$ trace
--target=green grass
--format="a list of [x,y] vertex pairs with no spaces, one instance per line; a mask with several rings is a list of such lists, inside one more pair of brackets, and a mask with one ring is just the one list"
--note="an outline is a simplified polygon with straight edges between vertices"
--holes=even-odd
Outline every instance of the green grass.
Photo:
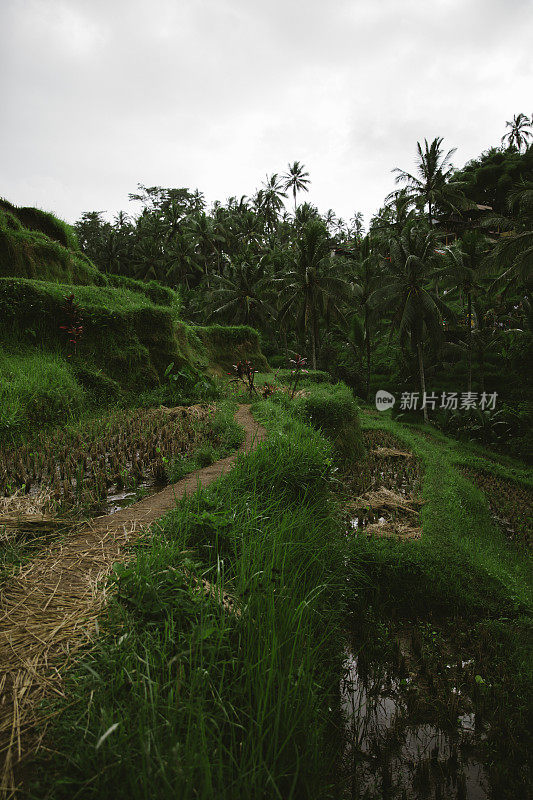
[[[114,402],[129,404],[181,404],[216,398],[220,393],[213,380],[205,374],[228,361],[254,355],[262,359],[257,332],[245,327],[194,327],[179,321],[179,295],[152,282],[142,288],[140,282],[129,280],[113,281],[116,286],[84,286],[16,278],[0,278],[0,350],[13,362],[36,364],[42,352],[44,358],[62,365],[65,397],[74,386],[74,405],[78,405],[79,393],[84,392],[89,406]],[[9,400],[0,414],[0,431],[10,435],[23,435],[32,424],[35,416],[31,410],[15,399],[19,388],[21,398],[31,394],[36,404],[39,381],[42,388],[43,403],[47,402],[46,380],[40,380],[47,370],[43,366],[36,368],[36,377],[28,376],[28,387],[23,387],[24,369],[19,370],[18,389],[14,392],[4,386],[4,394]],[[62,328],[69,321],[64,308],[65,298],[73,293],[81,312],[83,331],[74,350]],[[57,421],[59,407],[56,402],[50,412]],[[169,365],[176,380],[165,374]],[[69,405],[65,399],[65,420]]]
[[[359,419],[359,409],[350,389],[343,382],[333,385],[304,376],[298,387],[297,395],[291,399],[287,392],[277,391],[272,396],[272,401],[280,405],[292,415],[311,424],[326,435],[333,443],[335,455],[338,461],[344,464],[355,464],[363,457],[364,449]],[[271,382],[261,378],[259,384]],[[301,394],[300,389],[304,390]]]
[[[82,314],[83,332],[71,361],[89,395],[95,386],[95,398],[118,398],[121,390],[138,394],[161,386],[169,363],[193,374],[193,384],[200,383],[201,372],[227,370],[239,359],[251,358],[262,368],[269,369],[261,350],[258,332],[248,327],[201,326],[197,328],[184,324],[179,318],[181,303],[179,293],[154,281],[144,282],[127,277],[102,274],[81,251],[73,228],[50,213],[34,208],[19,208],[0,198],[0,344],[14,355],[23,348],[34,348],[66,355],[69,347],[61,327],[68,323],[63,306],[66,296],[73,294]],[[182,402],[203,396],[188,379],[183,381]],[[4,419],[12,416],[12,407],[4,411]]]
[[[422,540],[408,541],[345,536],[332,490],[339,483],[335,467],[335,435],[355,411],[347,388],[308,383],[308,395],[292,402],[280,393],[275,402],[255,402],[254,415],[268,427],[269,438],[252,453],[240,456],[234,469],[222,479],[182,501],[147,535],[132,562],[115,570],[116,593],[100,622],[101,636],[67,677],[64,701],[51,705],[57,715],[48,735],[48,754],[34,769],[32,797],[157,798],[333,798],[340,742],[337,692],[345,628],[353,621],[371,634],[358,645],[374,662],[392,657],[394,636],[407,628],[417,635],[433,681],[439,683],[451,650],[475,657],[475,670],[465,684],[475,711],[491,724],[482,752],[497,797],[507,800],[521,796],[528,783],[528,725],[533,669],[530,649],[532,594],[530,553],[506,539],[492,520],[486,497],[458,469],[464,466],[493,470],[495,474],[531,487],[531,474],[519,463],[457,442],[437,432],[396,422],[387,414],[362,416],[363,427],[389,430],[417,455],[423,466]],[[234,599],[238,614],[223,609],[213,594],[197,590],[203,578]],[[231,447],[239,435],[229,424],[232,406],[221,407],[218,427]],[[434,714],[450,714],[439,705]]]
[[461,475],[455,467],[461,464],[483,465],[505,476],[513,474],[515,479],[526,471],[517,466],[513,471],[471,454],[469,447],[463,455],[460,444],[441,435],[442,447],[436,439],[427,440],[413,429],[390,420],[388,413],[375,417],[364,417],[364,427],[388,430],[400,439],[422,459],[425,470],[423,497],[428,501],[421,513],[424,535],[420,543],[412,543],[407,547],[384,541],[381,546],[388,562],[395,563],[399,575],[408,576],[405,584],[395,578],[390,580],[392,601],[414,606],[413,590],[424,608],[424,597],[430,597],[432,608],[442,607],[449,611],[489,613],[518,611],[532,608],[533,594],[531,583],[531,556],[508,542],[492,520],[486,498],[469,480]]
[[0,213],[4,214],[9,219],[10,227],[19,230],[23,228],[44,234],[49,238],[78,253],[80,249],[74,229],[68,224],[51,213],[32,207],[18,207],[0,197]]
[[47,282],[5,278],[0,280],[0,340],[9,348],[36,347],[46,350],[58,350],[66,355],[69,348],[67,338],[61,328],[68,320],[64,307],[64,298],[72,293],[81,311],[83,329],[73,360],[103,370],[109,378],[119,381],[124,388],[137,388],[157,384],[167,365],[172,361],[187,363],[187,354],[181,351],[178,329],[181,325],[172,307],[154,305],[145,294],[124,288],[67,285]]
[[215,413],[210,420],[210,430],[220,438],[220,446],[216,448],[208,444],[201,446],[188,455],[171,460],[165,467],[167,478],[170,483],[175,483],[191,472],[213,463],[231,453],[243,443],[245,435],[244,431],[235,419],[237,404],[228,398],[219,402]]
[[86,407],[87,397],[84,389],[76,379],[74,372],[66,360],[57,354],[36,351],[13,355],[5,353],[0,348],[0,436],[5,437],[13,437],[22,433],[26,434],[45,425],[54,424],[82,411]]
[[104,277],[88,258],[81,253],[75,234],[72,228],[51,214],[32,208],[17,208],[8,203],[0,200],[0,276],[10,276],[68,282],[76,284],[101,284],[105,282]]
[[[383,429],[394,434],[422,460],[424,471],[422,491],[426,503],[421,512],[423,535],[420,541],[403,541],[358,536],[351,541],[351,553],[347,561],[349,581],[356,589],[349,603],[355,618],[377,620],[395,630],[409,628],[423,638],[428,623],[448,642],[447,648],[438,654],[430,671],[435,678],[450,659],[450,650],[475,656],[475,671],[484,681],[481,688],[473,680],[465,689],[473,699],[475,709],[491,726],[484,748],[484,759],[489,766],[495,796],[509,799],[521,796],[531,777],[525,753],[531,752],[528,716],[532,706],[533,662],[531,648],[533,593],[531,551],[508,540],[492,520],[487,497],[457,469],[463,466],[481,467],[498,475],[531,486],[531,474],[519,463],[504,458],[502,464],[494,463],[491,454],[476,447],[465,446],[438,433],[428,439],[422,435],[422,426],[410,427],[391,420],[389,413],[376,416],[363,415],[363,427]],[[392,635],[379,644],[382,658],[387,658]],[[373,642],[373,658],[380,657]]]
[[[69,698],[48,739],[53,751],[33,787],[32,797],[70,797],[187,798],[328,798],[336,751],[331,734],[339,663],[337,597],[341,573],[339,529],[330,505],[331,447],[316,431],[284,414],[270,403],[260,408],[260,416],[269,429],[269,438],[255,452],[240,457],[234,469],[223,479],[183,501],[155,527],[134,561],[115,570],[118,593],[101,621],[102,636],[68,677],[65,694]],[[236,598],[239,614],[228,612],[210,595],[196,589],[202,576]]]

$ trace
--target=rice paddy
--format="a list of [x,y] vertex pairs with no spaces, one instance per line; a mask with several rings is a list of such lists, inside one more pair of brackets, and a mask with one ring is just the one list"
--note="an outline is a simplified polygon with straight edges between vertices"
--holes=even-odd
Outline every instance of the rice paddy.
[[42,501],[39,509],[41,513],[65,513],[73,510],[94,513],[104,510],[107,498],[127,489],[133,490],[167,482],[167,466],[175,459],[188,455],[201,445],[208,443],[216,447],[220,446],[221,437],[210,429],[210,421],[215,411],[214,405],[197,406],[169,409],[142,409],[131,411],[116,411],[77,427],[59,428],[52,433],[37,433],[30,444],[0,448],[0,497],[17,498],[20,513],[22,496],[27,497],[31,507]]
[[531,545],[533,541],[533,491],[527,487],[486,471],[462,468],[462,473],[474,482],[487,497],[494,519],[509,539],[519,544]]
[[[530,610],[531,606],[531,561],[524,546],[529,494],[519,464],[498,464],[485,454],[438,435],[429,438],[424,432],[376,415],[363,413],[368,461],[362,472],[343,484],[343,502],[348,502],[346,540],[352,555],[347,558],[351,620],[347,631],[344,667],[340,688],[348,738],[339,769],[340,781],[339,797],[380,798],[403,800],[449,798],[455,800],[512,800],[527,796],[531,782],[528,711],[531,706]],[[495,508],[510,513],[513,501],[516,536],[512,536],[496,517]]]
[[421,498],[421,465],[412,452],[407,450],[392,434],[381,430],[366,430],[363,435],[367,456],[362,462],[357,465],[357,469],[346,473],[342,478],[348,497],[344,504],[349,529],[359,534],[378,536],[395,536],[403,538],[420,538],[422,531],[419,520],[419,513],[424,501]]
[[[514,636],[522,623],[513,613],[510,592],[495,580],[484,550],[485,521],[477,496],[443,504],[440,488],[447,485],[449,465],[437,446],[393,423],[378,429],[372,417],[363,433],[366,456],[355,464],[335,459],[335,425],[324,435],[301,421],[308,405],[321,425],[328,406],[327,389],[305,388],[306,395],[287,406],[286,398],[255,402],[253,413],[271,429],[267,442],[209,491],[191,495],[139,540],[140,528],[122,523],[151,498],[91,524],[109,523],[116,532],[91,548],[66,545],[58,550],[70,559],[83,608],[68,607],[57,643],[71,667],[64,683],[36,681],[40,659],[58,665],[52,624],[35,608],[36,629],[47,649],[32,643],[31,696],[24,688],[30,677],[12,668],[18,706],[12,711],[27,720],[9,744],[12,760],[5,775],[13,784],[19,775],[13,765],[30,729],[39,731],[45,720],[37,703],[53,684],[59,702],[45,705],[45,714],[53,714],[48,732],[28,753],[47,769],[33,769],[31,788],[36,798],[66,797],[77,791],[91,797],[136,795],[132,764],[142,762],[139,791],[174,797],[177,785],[185,796],[246,796],[250,779],[257,794],[265,776],[257,764],[267,731],[271,739],[265,763],[280,797],[361,797],[419,798],[489,798],[491,786],[501,786],[502,749],[498,744],[508,716],[519,726],[519,703],[509,698],[525,696],[521,677],[508,677],[510,655],[491,657],[485,638],[495,615],[508,614]],[[109,415],[90,431],[68,430],[47,445],[62,458],[69,442],[88,473],[100,465],[106,493],[96,497],[93,508],[151,480],[177,478],[191,461],[208,464],[230,441],[213,405]],[[20,535],[24,516],[66,526],[81,510],[62,496],[63,476],[34,469],[31,457],[12,454],[24,464],[30,483],[2,500],[2,509]],[[30,565],[10,584],[11,600],[23,597],[27,580],[38,584],[37,600],[59,616],[64,597],[73,595],[72,583],[58,584],[56,572],[41,559],[41,573]],[[138,554],[106,584],[94,582],[135,540]],[[444,525],[466,503],[480,547],[472,550],[460,517],[453,517],[454,540]],[[116,479],[116,462],[126,467],[122,485]],[[69,649],[80,625],[89,632]],[[515,760],[521,749],[516,744],[505,751]],[[174,758],[173,741],[180,743],[180,760]],[[309,615],[305,630],[300,630],[302,614]],[[311,734],[320,720],[320,738]],[[489,762],[492,747],[498,769]]]
[[[77,524],[76,534],[63,543],[56,542],[5,582],[0,597],[0,658],[4,674],[0,684],[0,751],[3,757],[0,796],[12,797],[15,793],[19,770],[16,765],[30,748],[38,749],[46,721],[40,706],[41,701],[52,693],[62,696],[62,671],[73,662],[79,649],[90,644],[99,634],[98,617],[108,599],[107,578],[113,565],[131,558],[131,546],[135,543],[142,548],[139,537],[142,531],[174,507],[178,498],[198,488],[198,480],[206,485],[231,466],[234,455],[213,466],[117,514],[98,517],[85,525]],[[239,409],[232,427],[228,425],[227,407],[212,417],[211,408],[193,407],[189,409],[162,409],[163,418],[180,420],[192,418],[202,424],[200,431],[210,430],[226,447],[231,439],[236,442],[235,432],[238,426],[239,440],[246,432],[246,446],[251,447],[263,434],[244,408]],[[240,612],[232,595],[201,576],[196,576],[184,565],[183,573],[196,596],[207,598],[229,614],[238,616]],[[39,504],[30,497],[18,496],[3,500],[3,506],[21,512]],[[50,526],[50,519],[32,519],[21,523],[22,517],[14,515],[18,526],[36,524],[38,529]]]

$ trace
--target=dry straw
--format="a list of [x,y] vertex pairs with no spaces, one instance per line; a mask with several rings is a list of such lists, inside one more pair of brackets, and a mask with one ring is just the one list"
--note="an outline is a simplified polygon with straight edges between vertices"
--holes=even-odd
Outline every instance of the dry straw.
[[51,693],[62,695],[60,671],[71,663],[78,650],[90,642],[95,631],[97,617],[106,601],[105,579],[113,562],[120,558],[125,547],[137,534],[136,524],[116,529],[94,527],[63,544],[53,546],[6,583],[0,601],[0,658],[3,676],[0,685],[0,748],[4,761],[1,779],[2,795],[7,798],[16,794],[15,766],[25,754],[39,746],[45,727],[41,727],[40,736],[35,735],[35,727],[44,721],[38,708],[43,698]]
[[379,457],[383,457],[385,458],[389,457],[396,458],[412,458],[413,454],[410,452],[397,449],[389,447],[378,447],[371,450],[371,453]]
[[424,500],[412,497],[408,497],[383,487],[379,489],[367,492],[355,500],[349,507],[353,510],[369,509],[376,511],[383,509],[393,511],[399,511],[408,514],[418,516],[420,507],[424,504]]
[[[0,796],[6,800],[18,794],[17,767],[23,759],[38,749],[45,732],[47,720],[40,708],[43,699],[52,694],[62,695],[62,674],[75,660],[80,650],[90,644],[98,630],[97,618],[107,600],[106,580],[114,562],[128,558],[128,547],[136,540],[141,529],[145,528],[174,506],[177,497],[195,490],[199,482],[205,485],[219,477],[235,458],[236,454],[188,476],[178,483],[111,516],[97,518],[82,527],[77,535],[52,545],[30,564],[20,568],[19,573],[7,580],[0,597],[0,662],[2,666],[0,684],[0,751],[3,761],[0,779]],[[236,421],[246,429],[246,440],[240,449],[249,449],[264,437],[266,431],[256,424],[247,408],[240,406]],[[202,590],[217,597],[228,610],[239,613],[232,598],[220,594],[216,587],[205,582]]]

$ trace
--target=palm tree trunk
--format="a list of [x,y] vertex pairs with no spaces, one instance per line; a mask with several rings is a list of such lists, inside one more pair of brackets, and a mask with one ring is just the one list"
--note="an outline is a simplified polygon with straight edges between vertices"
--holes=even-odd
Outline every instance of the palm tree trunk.
[[[423,358],[422,346],[419,340],[417,343],[418,360],[419,364],[420,381],[422,396],[424,399],[426,390],[425,383],[425,378]],[[423,412],[424,422],[428,423],[427,407],[424,404]]]
[[482,350],[479,355],[479,360],[480,380],[480,384],[481,392],[484,393],[485,391],[485,373],[484,358],[484,354]]
[[312,365],[312,369],[315,370],[317,369],[316,353],[316,329],[315,314],[315,310],[313,307],[311,314],[311,345]]
[[467,389],[469,393],[472,391],[472,341],[472,313],[471,292],[468,292],[467,296],[468,304],[467,316],[468,332],[468,336],[467,340],[468,346],[467,358],[468,366]]
[[311,368],[316,370],[316,326],[315,317],[316,311],[313,305],[311,305],[309,314],[310,318],[311,325],[309,327],[311,328],[310,332],[311,340]]
[[316,346],[314,333],[314,329],[312,329],[311,332],[311,340],[312,362],[312,369],[315,370],[317,369],[316,362]]
[[366,357],[367,364],[366,365],[366,386],[365,397],[368,402],[369,395],[370,382],[371,362],[371,354],[370,337],[368,315],[368,310],[365,304],[365,320],[364,324],[365,328]]

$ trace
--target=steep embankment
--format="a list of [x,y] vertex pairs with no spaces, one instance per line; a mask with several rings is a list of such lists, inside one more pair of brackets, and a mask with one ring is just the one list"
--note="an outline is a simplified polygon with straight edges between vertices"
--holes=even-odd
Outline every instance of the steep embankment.
[[103,275],[81,251],[73,229],[67,224],[50,213],[31,207],[17,207],[0,197],[0,276],[13,276],[46,280],[58,280],[79,284],[103,284],[105,280]]
[[121,276],[103,274],[81,253],[73,229],[52,215],[37,209],[17,208],[0,199],[0,420],[0,432],[7,436],[20,434],[37,424],[60,421],[69,413],[79,413],[85,406],[126,400],[170,382],[166,370],[172,364],[172,390],[187,399],[193,396],[195,384],[205,375],[226,370],[237,360],[249,357],[261,370],[268,366],[261,352],[258,333],[249,327],[191,326],[180,320],[180,293],[153,281],[144,282]]

